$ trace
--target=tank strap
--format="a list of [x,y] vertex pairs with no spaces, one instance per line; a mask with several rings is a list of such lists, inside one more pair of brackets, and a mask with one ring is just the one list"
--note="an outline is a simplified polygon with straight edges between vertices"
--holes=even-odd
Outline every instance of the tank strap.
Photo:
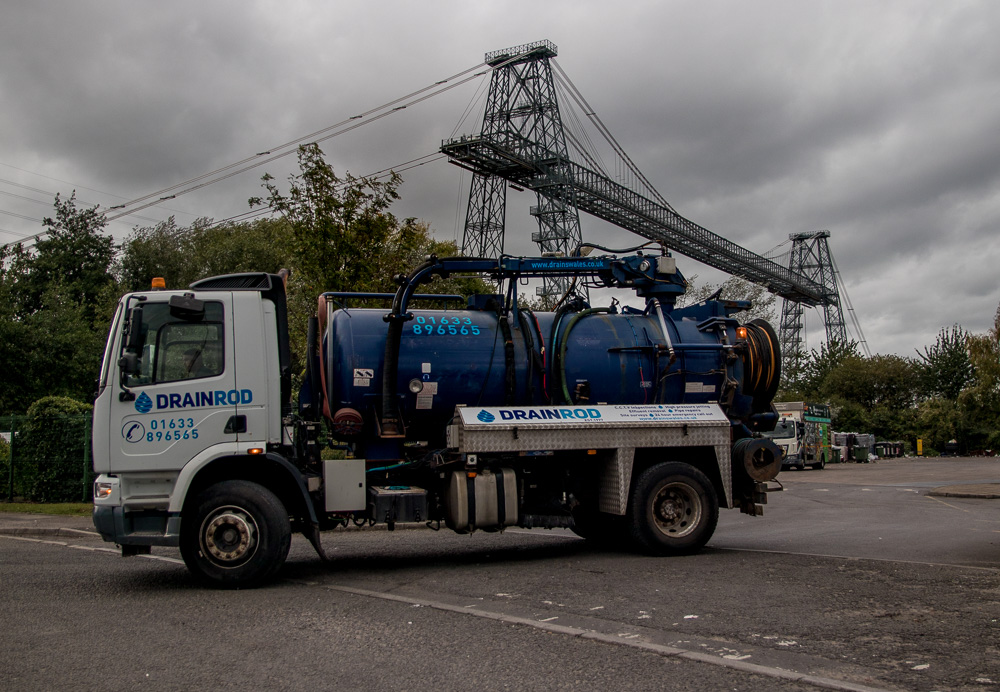
[[504,341],[505,363],[505,381],[506,385],[505,398],[505,405],[511,405],[515,403],[516,391],[516,375],[515,356],[512,331],[509,323],[509,319],[507,315],[499,315],[498,319],[503,337]]
[[497,484],[498,521],[498,526],[502,529],[506,523],[506,512],[505,491],[504,474],[502,470],[494,471]]

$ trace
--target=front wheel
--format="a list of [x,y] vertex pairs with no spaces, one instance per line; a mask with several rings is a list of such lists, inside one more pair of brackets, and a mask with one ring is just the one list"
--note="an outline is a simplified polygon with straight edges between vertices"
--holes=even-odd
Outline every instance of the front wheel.
[[227,588],[245,588],[260,585],[275,575],[284,562],[290,548],[291,530],[287,511],[278,497],[270,490],[256,483],[242,480],[234,480],[217,483],[203,491],[195,501],[193,511],[182,519],[180,550],[187,568],[200,580],[209,585]]
[[636,481],[628,512],[628,519],[632,537],[639,546],[651,554],[664,555],[693,553],[703,547],[712,536],[717,525],[719,508],[718,501],[714,488],[705,474],[688,464],[677,462],[664,462],[651,467],[642,473]]

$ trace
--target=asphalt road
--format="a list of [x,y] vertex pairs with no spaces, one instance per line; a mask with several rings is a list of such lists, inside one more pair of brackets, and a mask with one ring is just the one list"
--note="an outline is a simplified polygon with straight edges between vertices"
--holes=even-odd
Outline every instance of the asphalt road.
[[279,583],[252,591],[224,592],[198,589],[170,549],[157,549],[151,558],[122,559],[93,538],[0,537],[0,689],[257,689],[587,689],[782,690],[805,689],[1000,689],[1000,500],[930,497],[926,492],[940,484],[999,478],[1000,461],[897,462],[781,474],[786,490],[773,496],[764,517],[752,518],[725,511],[710,546],[699,555],[665,560],[593,549],[569,532],[536,530],[465,536],[421,530],[331,532],[323,535],[331,563],[322,563],[306,542],[297,536]]
[[937,488],[978,483],[1000,483],[1000,458],[932,461],[890,460],[871,465],[829,465],[824,470],[785,471],[778,475],[786,490],[770,495],[764,518],[756,518],[725,511],[710,546],[717,548],[766,550],[805,554],[921,562],[937,564],[1000,568],[1000,499],[938,497],[928,494]]

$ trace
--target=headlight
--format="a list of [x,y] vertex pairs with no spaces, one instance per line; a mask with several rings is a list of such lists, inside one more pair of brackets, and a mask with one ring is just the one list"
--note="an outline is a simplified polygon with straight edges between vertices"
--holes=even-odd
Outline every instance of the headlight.
[[109,482],[94,482],[94,500],[110,497],[113,488],[113,484]]

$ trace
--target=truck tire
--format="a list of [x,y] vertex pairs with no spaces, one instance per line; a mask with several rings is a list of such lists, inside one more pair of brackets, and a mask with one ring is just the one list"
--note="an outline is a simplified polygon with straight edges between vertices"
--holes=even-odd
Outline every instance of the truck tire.
[[651,467],[642,473],[636,480],[627,515],[632,538],[639,547],[650,554],[659,555],[689,554],[700,550],[713,535],[718,520],[719,504],[714,488],[706,475],[689,464],[677,462],[664,462]]
[[820,460],[818,463],[812,465],[813,470],[821,470],[825,468],[826,463],[826,459],[825,455],[821,455]]
[[290,547],[291,531],[288,513],[281,501],[272,491],[256,483],[243,480],[232,480],[218,483],[209,487],[196,498],[191,515],[182,518],[180,549],[185,563],[194,576],[207,585],[225,588],[250,588],[266,582],[282,567]]

